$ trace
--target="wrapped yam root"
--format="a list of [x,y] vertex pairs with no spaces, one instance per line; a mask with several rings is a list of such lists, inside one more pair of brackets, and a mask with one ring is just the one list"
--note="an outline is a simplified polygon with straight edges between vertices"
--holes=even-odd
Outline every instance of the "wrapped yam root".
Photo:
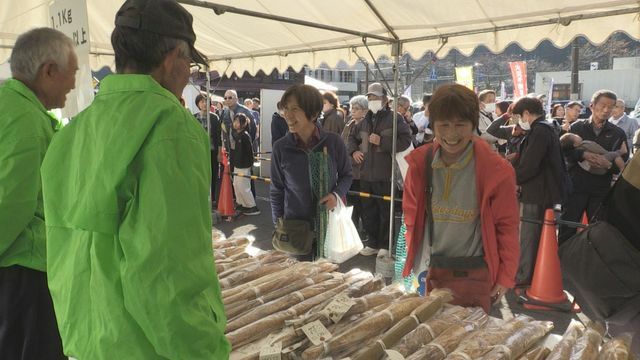
[[577,341],[582,335],[584,330],[584,326],[580,323],[574,322],[569,325],[562,338],[554,347],[551,352],[548,356],[546,360],[565,360],[569,359],[572,350]]
[[553,329],[553,323],[548,321],[533,321],[528,323],[505,340],[504,344],[497,346],[483,357],[483,360],[508,360],[518,357],[524,353]]
[[517,360],[545,360],[548,356],[550,354],[550,350],[543,346],[539,346],[541,347],[536,347],[528,351]]
[[632,337],[630,333],[626,333],[618,337],[613,338],[604,344],[598,356],[598,360],[626,360],[631,358],[630,346],[632,341]]
[[379,341],[383,343],[377,342],[357,353],[352,360],[363,360],[378,359],[383,355],[386,348],[390,348],[397,343],[405,335],[413,330],[419,325],[427,321],[441,309],[445,303],[451,301],[453,298],[451,291],[447,289],[437,289],[432,291],[429,297],[430,301],[427,301],[411,312],[411,316],[406,317],[401,320],[384,334]]
[[581,337],[576,342],[569,358],[571,360],[596,360],[598,356],[600,346],[602,342],[602,337],[604,333],[604,327],[600,324],[594,323],[590,323]]
[[281,311],[260,319],[244,327],[227,334],[227,338],[231,344],[233,348],[239,347],[262,337],[272,332],[283,328],[286,321],[302,314],[326,300],[334,296],[348,288],[349,283],[344,283],[332,289],[290,307],[286,310]]
[[405,357],[415,352],[421,347],[434,339],[447,329],[457,324],[461,324],[463,319],[467,318],[471,313],[472,309],[456,306],[449,309],[446,309],[434,318],[420,325],[415,329],[403,337],[397,345],[392,349],[397,351]]
[[386,330],[401,319],[408,315],[417,307],[426,301],[430,301],[429,298],[423,298],[415,296],[396,301],[389,306],[385,311],[374,314],[361,322],[340,334],[335,336],[330,339],[323,345],[312,346],[302,353],[302,359],[306,360],[311,359],[318,359],[325,357],[332,356],[347,349],[358,345],[364,340],[377,335]]

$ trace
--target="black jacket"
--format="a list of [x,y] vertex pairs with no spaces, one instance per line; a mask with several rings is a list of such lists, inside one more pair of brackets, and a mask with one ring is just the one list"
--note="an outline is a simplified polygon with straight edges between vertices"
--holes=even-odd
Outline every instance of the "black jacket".
[[[584,150],[572,149],[564,150],[564,154],[567,158],[569,165],[569,172],[572,178],[574,186],[574,190],[578,191],[587,192],[595,191],[600,192],[606,192],[610,187],[612,175],[621,171],[614,163],[611,168],[606,174],[600,175],[592,174],[582,169],[577,163],[583,160]],[[626,140],[626,135],[622,129],[606,120],[600,133],[597,137],[594,131],[591,118],[588,119],[575,121],[571,126],[569,132],[579,135],[584,140],[594,141],[603,147],[606,151],[615,151],[620,149],[622,145]],[[621,157],[626,161],[628,158],[628,153]]]
[[565,173],[562,154],[558,137],[551,125],[541,117],[531,123],[531,128],[520,145],[520,155],[515,164],[515,168],[517,184],[521,186],[521,203],[536,204],[549,207],[563,202],[564,189],[563,188],[563,179],[566,175]]
[[[355,151],[362,151],[364,154],[364,160],[361,165],[360,179],[371,182],[378,181],[391,181],[392,160],[396,157],[391,155],[392,150],[393,132],[393,111],[387,107],[374,114],[370,110],[365,117],[350,134],[347,149],[349,156],[352,156]],[[396,152],[400,152],[406,150],[411,144],[411,131],[401,114],[397,114],[397,135]],[[372,133],[381,136],[380,145],[374,145],[369,142],[369,137]]]
[[253,165],[254,156],[253,154],[251,137],[247,131],[243,131],[239,133],[234,130],[232,134],[235,141],[235,149],[232,150],[232,165],[236,168],[251,168]]
[[276,141],[285,136],[288,131],[288,126],[285,119],[281,115],[276,112],[272,115],[271,128],[271,142],[272,146]]

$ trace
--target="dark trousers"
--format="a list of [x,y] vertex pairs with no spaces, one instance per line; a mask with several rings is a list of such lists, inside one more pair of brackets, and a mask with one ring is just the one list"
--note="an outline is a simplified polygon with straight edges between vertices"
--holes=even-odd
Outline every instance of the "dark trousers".
[[[380,199],[362,198],[362,218],[364,228],[368,236],[368,240],[366,246],[376,249],[387,249],[389,244],[389,232],[390,220],[389,222],[390,202]],[[389,196],[391,183],[388,181],[379,181],[373,182],[361,180],[360,185],[361,191],[367,193],[382,196]]]
[[[358,231],[361,231],[360,221],[362,217],[362,201],[359,195],[347,195],[347,206],[353,206],[352,216],[352,220]],[[354,179],[350,188],[350,191],[359,192],[361,191],[360,180]]]
[[[540,237],[542,229],[542,224],[521,221],[520,226],[520,258],[518,270],[516,276],[516,284],[521,285],[527,285],[531,284],[538,251]],[[520,217],[528,219],[535,220],[543,222],[545,209],[542,205],[520,203]]]
[[46,273],[15,265],[13,266],[0,268],[0,359],[22,360],[65,359],[62,348],[62,344],[57,325],[52,302],[47,285]]
[[218,149],[214,150],[211,150],[211,187],[211,201],[214,202],[216,201],[218,192],[217,187],[220,166],[217,158],[218,154]]
[[[607,188],[602,191],[598,192],[574,191],[564,206],[562,216],[562,220],[576,222],[580,222],[585,209],[589,220],[593,217],[605,198],[607,193]],[[576,228],[564,225],[560,225],[558,240],[559,245],[573,236],[576,232]]]

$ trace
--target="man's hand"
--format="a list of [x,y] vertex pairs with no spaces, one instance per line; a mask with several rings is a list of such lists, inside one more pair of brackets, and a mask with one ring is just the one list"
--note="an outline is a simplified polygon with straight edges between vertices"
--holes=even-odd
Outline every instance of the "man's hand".
[[496,284],[493,289],[492,289],[490,294],[492,303],[494,305],[498,304],[508,289],[500,284]]
[[364,158],[364,154],[360,151],[355,151],[352,155],[353,158],[357,164],[359,164],[363,162]]
[[328,209],[326,210],[331,210],[336,207],[337,203],[337,199],[335,194],[331,193],[320,199],[319,203],[323,205]]
[[609,169],[611,166],[611,162],[610,162],[602,155],[596,154],[589,152],[585,152],[583,156],[583,159],[589,163],[592,167],[603,169]]
[[371,134],[369,137],[369,142],[375,145],[379,146],[380,144],[380,136],[376,134]]

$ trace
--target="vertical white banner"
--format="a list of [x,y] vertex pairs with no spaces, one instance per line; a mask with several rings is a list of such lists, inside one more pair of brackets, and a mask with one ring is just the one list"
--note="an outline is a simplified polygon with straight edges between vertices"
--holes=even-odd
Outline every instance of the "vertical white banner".
[[78,59],[78,65],[79,69],[76,75],[76,84],[75,89],[68,94],[65,108],[61,110],[63,118],[71,118],[84,109],[92,102],[94,96],[93,89],[93,84],[90,63],[90,46],[87,7],[85,0],[56,0],[50,3],[49,10],[49,26],[64,33],[73,41]]

